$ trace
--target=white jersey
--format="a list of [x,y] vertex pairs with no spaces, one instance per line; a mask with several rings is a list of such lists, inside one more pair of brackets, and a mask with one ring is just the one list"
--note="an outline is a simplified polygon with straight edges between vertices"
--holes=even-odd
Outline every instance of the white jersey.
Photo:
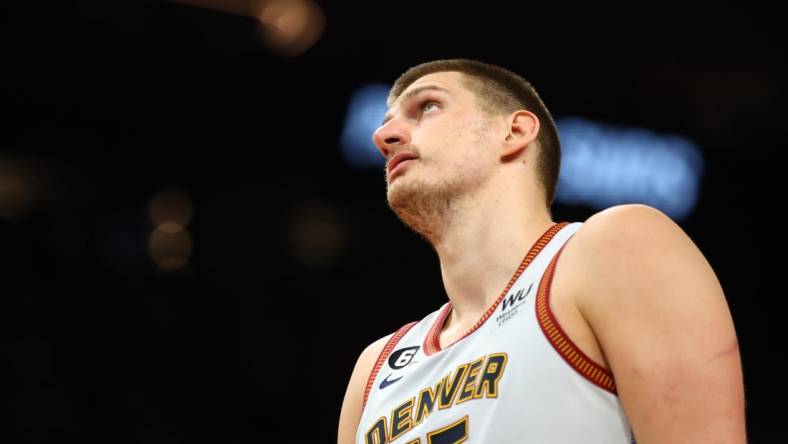
[[564,245],[583,223],[561,223],[552,227],[535,243],[498,299],[468,333],[451,345],[441,349],[438,337],[452,306],[448,303],[422,320],[408,325],[397,331],[384,348],[368,380],[363,413],[356,434],[356,444],[382,444],[386,443],[419,444],[489,443],[494,444],[540,443],[629,444],[635,440],[617,394],[612,374],[584,354],[566,335],[557,322],[548,304],[550,285],[556,261]]

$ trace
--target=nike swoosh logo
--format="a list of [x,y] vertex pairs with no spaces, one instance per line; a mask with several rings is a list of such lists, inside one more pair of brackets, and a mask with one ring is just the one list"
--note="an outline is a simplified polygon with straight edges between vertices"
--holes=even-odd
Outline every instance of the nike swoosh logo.
[[383,389],[384,389],[390,385],[402,379],[402,375],[398,378],[390,380],[388,379],[391,375],[390,373],[381,383],[379,388],[382,390]]

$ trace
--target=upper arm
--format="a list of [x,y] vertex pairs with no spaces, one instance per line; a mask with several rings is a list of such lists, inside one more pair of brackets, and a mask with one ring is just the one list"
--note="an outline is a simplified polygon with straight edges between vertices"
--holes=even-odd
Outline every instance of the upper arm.
[[640,205],[630,205],[613,208],[592,217],[575,236],[584,261],[577,289],[577,306],[592,329],[611,368],[621,402],[639,443],[745,443],[744,390],[738,343],[731,315],[722,288],[711,267],[689,237],[669,218],[655,209]]
[[369,345],[361,354],[356,363],[347,387],[341,410],[338,431],[338,444],[354,444],[356,432],[360,421],[363,410],[364,396],[368,379],[377,360],[386,344],[393,334],[382,338]]

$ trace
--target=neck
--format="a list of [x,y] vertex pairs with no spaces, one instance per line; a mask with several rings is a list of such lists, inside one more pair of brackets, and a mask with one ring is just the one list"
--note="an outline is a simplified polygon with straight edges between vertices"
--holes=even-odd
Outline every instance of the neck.
[[445,220],[440,235],[430,239],[439,257],[443,282],[453,309],[445,327],[464,329],[475,323],[486,309],[497,299],[531,247],[554,223],[542,202],[524,197],[522,193],[496,192],[492,194],[487,198],[474,198],[472,203],[460,201],[448,215],[450,220]]

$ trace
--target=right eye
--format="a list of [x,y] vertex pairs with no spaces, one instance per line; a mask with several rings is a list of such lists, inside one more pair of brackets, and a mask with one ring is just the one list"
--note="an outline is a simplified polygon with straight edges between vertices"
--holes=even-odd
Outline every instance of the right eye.
[[420,104],[420,110],[424,111],[427,107],[427,106],[431,104],[436,106],[439,104],[435,101],[431,100],[426,100]]

